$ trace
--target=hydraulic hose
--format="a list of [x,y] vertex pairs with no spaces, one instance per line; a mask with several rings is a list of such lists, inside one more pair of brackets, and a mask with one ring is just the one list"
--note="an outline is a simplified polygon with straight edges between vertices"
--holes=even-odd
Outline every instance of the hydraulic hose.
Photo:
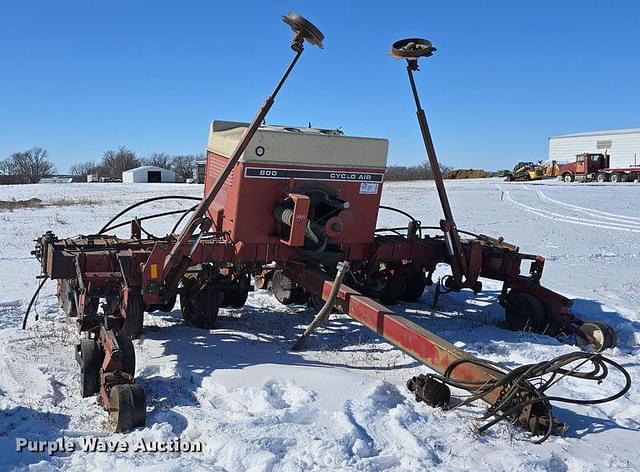
[[[554,431],[554,418],[551,412],[551,402],[558,402],[583,405],[592,405],[605,403],[618,399],[627,393],[631,386],[631,377],[627,370],[620,364],[599,354],[576,351],[547,361],[521,366],[515,369],[510,369],[488,360],[472,359],[463,359],[453,362],[442,375],[430,374],[436,379],[448,385],[470,391],[471,395],[448,409],[455,409],[469,404],[496,390],[502,391],[499,398],[482,418],[490,421],[479,427],[478,431],[482,432],[503,420],[513,421],[526,407],[541,403],[546,406],[548,426],[541,438],[533,442],[538,443],[544,442]],[[592,399],[580,399],[558,396],[546,396],[545,391],[565,377],[602,382],[609,374],[608,364],[623,375],[625,382],[624,386],[614,394],[605,397]],[[502,376],[498,381],[456,381],[451,378],[455,370],[465,364],[474,364],[493,371]],[[580,367],[590,362],[593,368],[588,371],[579,371]]]
[[[173,227],[170,233],[170,234],[174,234],[177,230],[177,229],[184,219],[188,214],[189,213],[195,211],[198,205],[195,205],[184,211],[184,213],[177,221]],[[221,228],[217,228],[218,230]]]
[[107,222],[97,234],[102,234],[108,229],[110,225],[120,217],[136,207],[149,203],[156,201],[170,199],[181,200],[186,200],[201,201],[203,198],[189,196],[171,195],[166,196],[162,196],[154,197],[139,201],[131,205],[120,212]]
[[[392,232],[397,233],[400,231],[406,231],[407,227],[395,227],[391,228],[376,228],[375,232]],[[458,233],[468,235],[477,239],[482,239],[481,235],[468,231],[458,229]],[[440,230],[442,229],[437,226],[425,226],[421,225],[417,228],[421,230],[423,229]]]
[[391,211],[396,212],[403,215],[407,217],[412,221],[417,221],[412,215],[407,212],[404,211],[394,207],[382,205],[380,205],[379,208],[382,209]]
[[31,310],[41,290],[45,283],[48,279],[47,277],[43,277],[42,281],[41,281],[33,295],[23,318],[22,325],[22,330],[26,329],[26,324]]
[[[137,218],[137,222],[163,217],[168,216],[175,214],[185,213],[193,210],[191,209],[183,209],[179,210],[174,210],[155,214]],[[133,218],[132,220],[128,220],[109,227],[105,228],[101,231],[102,233],[116,229],[127,225],[133,222]]]

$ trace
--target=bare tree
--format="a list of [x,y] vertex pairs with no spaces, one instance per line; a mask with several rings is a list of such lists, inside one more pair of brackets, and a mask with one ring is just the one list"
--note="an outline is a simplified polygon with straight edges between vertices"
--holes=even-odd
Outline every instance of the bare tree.
[[149,156],[141,160],[144,165],[156,166],[161,168],[168,169],[171,167],[173,161],[172,157],[165,153],[154,153]]
[[0,163],[0,172],[5,175],[15,176],[24,181],[30,183],[35,183],[39,182],[41,178],[55,173],[55,165],[49,160],[47,151],[40,147],[35,147],[25,151],[12,154],[9,158]]
[[1,161],[0,162],[0,174],[6,176],[12,176],[16,175],[15,172],[15,166],[13,161],[10,157]]
[[0,182],[3,184],[23,184],[28,183],[26,176],[21,176],[16,174],[16,167],[14,162],[11,157],[0,161],[0,174],[2,178]]
[[195,164],[196,160],[203,159],[203,155],[178,155],[173,158],[172,168],[176,173],[177,179],[183,182],[189,178],[193,178],[193,171]]
[[85,177],[89,175],[98,175],[100,172],[100,166],[96,163],[92,161],[88,161],[83,163],[78,163],[71,166],[70,171],[72,175],[81,176]]
[[105,177],[118,178],[118,179],[122,178],[122,173],[127,170],[140,166],[140,161],[136,156],[134,152],[123,146],[120,146],[117,151],[109,150],[104,153],[100,166]]

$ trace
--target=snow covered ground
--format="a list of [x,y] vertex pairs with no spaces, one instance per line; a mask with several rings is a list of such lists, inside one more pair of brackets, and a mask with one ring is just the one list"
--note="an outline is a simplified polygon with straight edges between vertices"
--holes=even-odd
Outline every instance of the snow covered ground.
[[[523,434],[503,424],[478,437],[472,423],[484,406],[445,413],[416,403],[404,386],[408,377],[428,370],[346,317],[335,317],[309,341],[305,352],[293,353],[290,345],[315,313],[304,307],[283,307],[265,292],[252,293],[243,310],[222,310],[218,328],[209,332],[182,325],[178,307],[170,313],[145,314],[145,333],[135,344],[138,358],[136,375],[147,394],[147,427],[124,434],[108,433],[105,413],[93,398],[80,398],[79,373],[73,356],[74,324],[57,308],[54,283],[46,284],[37,303],[38,323],[32,319],[24,332],[18,326],[37,281],[38,263],[29,255],[34,239],[49,228],[61,237],[97,231],[107,219],[128,204],[148,196],[166,194],[202,195],[201,185],[68,184],[0,187],[0,200],[41,198],[45,207],[0,212],[0,471],[15,468],[89,470],[99,469],[273,471],[322,470],[543,470],[564,471],[639,470],[637,449],[640,438],[639,388],[636,382],[627,396],[612,403],[589,407],[559,405],[554,411],[571,426],[564,437],[553,437],[542,445],[530,445]],[[585,319],[601,319],[616,328],[620,346],[606,353],[640,378],[640,243],[639,184],[602,185],[568,184],[546,181],[524,184],[495,180],[447,181],[451,203],[459,228],[499,236],[519,245],[522,251],[546,256],[544,284],[576,300],[573,309]],[[432,288],[426,290],[420,303],[396,307],[418,323],[476,355],[511,366],[540,361],[576,349],[568,341],[509,331],[503,326],[503,312],[496,299],[500,285],[486,281],[483,293],[474,298],[470,292],[442,295],[436,309],[431,309]],[[43,441],[119,440],[200,441],[205,445],[202,453],[65,452],[54,454],[15,451],[17,437]],[[409,211],[426,224],[437,224],[441,213],[432,182],[386,183],[383,202]],[[600,387],[572,381],[555,386],[553,392],[586,398],[613,393],[623,382],[614,376]],[[137,215],[186,206],[189,202],[158,202]],[[381,212],[380,225],[405,224],[397,214]],[[159,234],[170,224],[157,222],[147,226]]]

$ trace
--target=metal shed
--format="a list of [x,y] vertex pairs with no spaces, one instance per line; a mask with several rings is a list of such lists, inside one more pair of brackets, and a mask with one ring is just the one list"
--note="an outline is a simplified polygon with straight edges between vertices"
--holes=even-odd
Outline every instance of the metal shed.
[[610,167],[628,167],[640,165],[640,128],[609,130],[579,133],[557,136],[549,138],[549,160],[561,163],[575,160],[576,155],[584,153],[606,153],[610,155]]
[[125,183],[170,183],[176,182],[176,172],[155,166],[142,166],[122,172],[122,181]]

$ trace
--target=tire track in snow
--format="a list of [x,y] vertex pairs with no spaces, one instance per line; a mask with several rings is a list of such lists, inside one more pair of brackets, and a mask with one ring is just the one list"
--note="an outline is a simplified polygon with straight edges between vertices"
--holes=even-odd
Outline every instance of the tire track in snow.
[[629,223],[640,226],[640,217],[630,216],[607,212],[595,209],[589,208],[567,203],[559,200],[554,199],[549,197],[541,191],[532,189],[526,185],[522,186],[528,190],[535,191],[537,195],[544,199],[562,206],[568,207],[580,212],[585,213],[593,217],[616,221],[623,220],[630,220]]
[[509,202],[524,209],[526,211],[548,219],[586,226],[627,232],[640,233],[640,227],[632,223],[629,225],[618,223],[614,223],[606,221],[596,221],[584,219],[562,214],[547,210],[536,208],[517,201],[512,198],[509,190],[506,190],[498,184],[498,187],[503,193]]
[[[640,218],[638,218],[638,222],[632,220],[636,217],[628,217],[624,215],[620,215],[613,213],[603,212],[597,210],[570,204],[548,197],[541,191],[535,190],[525,185],[522,187],[530,191],[535,192],[538,197],[548,200],[549,202],[565,206],[586,215],[586,217],[581,217],[573,215],[567,215],[565,218],[608,225],[634,229],[640,229]],[[623,218],[632,218],[628,221],[624,220]],[[551,211],[549,210],[539,209],[542,211]],[[596,214],[598,212],[603,213],[603,215]],[[614,216],[605,216],[607,215],[616,215]],[[612,220],[610,221],[601,221],[603,220]]]
[[557,213],[547,210],[540,209],[526,205],[513,199],[508,191],[505,191],[505,195],[510,202],[524,209],[529,212],[545,218],[574,224],[605,229],[609,229],[636,233],[640,233],[640,227],[632,226],[628,226],[616,223],[588,220]]

